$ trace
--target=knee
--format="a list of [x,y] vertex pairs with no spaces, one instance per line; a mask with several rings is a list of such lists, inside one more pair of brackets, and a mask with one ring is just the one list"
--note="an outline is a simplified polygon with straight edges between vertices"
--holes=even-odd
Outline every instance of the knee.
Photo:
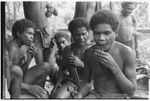
[[11,71],[11,75],[12,73],[15,77],[19,78],[22,78],[23,77],[23,73],[22,69],[18,66],[12,66]]
[[50,64],[46,62],[42,62],[40,67],[45,71],[48,72],[50,67]]
[[49,74],[50,73],[56,73],[59,69],[60,68],[56,65],[58,64],[51,65],[47,62],[42,62],[40,67]]
[[59,68],[57,64],[53,64],[55,65],[50,65],[50,72],[53,73],[57,73],[59,70]]

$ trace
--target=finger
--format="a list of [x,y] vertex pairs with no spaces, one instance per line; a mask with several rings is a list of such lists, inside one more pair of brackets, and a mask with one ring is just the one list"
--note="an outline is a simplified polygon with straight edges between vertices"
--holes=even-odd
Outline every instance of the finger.
[[70,55],[66,58],[74,58],[74,56]]
[[47,98],[47,94],[39,93],[40,98]]
[[96,52],[100,54],[105,54],[103,55],[107,54],[105,52],[101,50],[95,49],[95,53]]
[[95,56],[99,57],[102,58],[100,57],[104,58],[106,55],[98,53],[99,52],[94,52]]
[[73,58],[68,58],[67,61],[75,61],[75,59]]
[[47,92],[41,87],[36,85],[36,87],[39,91],[40,92],[45,94]]
[[96,60],[101,61],[102,61],[106,62],[107,60],[107,58],[105,56],[99,55],[96,53],[95,54]]
[[36,51],[36,48],[32,47],[30,47],[30,50],[35,51]]
[[33,95],[37,98],[42,98],[37,94],[35,94]]

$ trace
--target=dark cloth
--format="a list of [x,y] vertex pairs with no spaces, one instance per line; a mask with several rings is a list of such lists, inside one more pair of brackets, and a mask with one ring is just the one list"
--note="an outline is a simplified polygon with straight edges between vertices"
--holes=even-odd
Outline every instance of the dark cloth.
[[[72,54],[76,56],[82,61],[84,60],[84,51],[92,45],[87,43],[88,44],[86,44],[82,47],[75,46],[77,45],[73,43],[74,44],[72,44],[69,46],[65,47],[65,48],[62,58],[62,64],[63,68],[62,66],[63,70],[68,70],[69,72],[69,74],[66,79],[76,84],[75,80],[74,79],[72,74],[73,74],[71,71],[70,66],[68,66],[66,62],[68,60],[66,60],[68,56],[70,56]],[[81,83],[84,78],[84,68],[77,68],[78,73],[80,81],[81,81]]]

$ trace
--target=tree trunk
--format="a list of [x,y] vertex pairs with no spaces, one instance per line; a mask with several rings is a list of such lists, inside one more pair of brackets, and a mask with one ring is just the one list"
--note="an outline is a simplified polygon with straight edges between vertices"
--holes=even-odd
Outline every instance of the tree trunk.
[[41,28],[49,26],[48,25],[48,21],[45,15],[45,12],[46,2],[25,2],[23,3],[25,18],[26,18],[34,22],[36,26],[36,28],[42,29]]
[[[84,17],[89,23],[92,16],[93,16],[95,12],[102,8],[101,3],[102,2],[76,2],[76,5],[74,18],[80,17]],[[89,31],[90,35],[89,33],[89,41],[93,41],[92,31]]]
[[95,10],[96,2],[76,2],[76,6],[74,19],[75,18],[80,17],[84,17],[89,23],[91,17],[95,12]]
[[16,5],[18,5],[16,3],[18,2],[13,2],[14,14],[14,21],[16,21],[16,17],[17,13],[16,11],[17,7]]
[[99,9],[103,9],[102,8],[101,2],[96,2],[95,12],[99,10]]

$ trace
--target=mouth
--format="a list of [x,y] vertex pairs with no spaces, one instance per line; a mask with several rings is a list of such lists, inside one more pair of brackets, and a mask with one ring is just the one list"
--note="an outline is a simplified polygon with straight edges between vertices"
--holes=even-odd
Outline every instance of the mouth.
[[111,46],[111,44],[97,44],[96,47],[98,49],[105,51],[109,50]]

